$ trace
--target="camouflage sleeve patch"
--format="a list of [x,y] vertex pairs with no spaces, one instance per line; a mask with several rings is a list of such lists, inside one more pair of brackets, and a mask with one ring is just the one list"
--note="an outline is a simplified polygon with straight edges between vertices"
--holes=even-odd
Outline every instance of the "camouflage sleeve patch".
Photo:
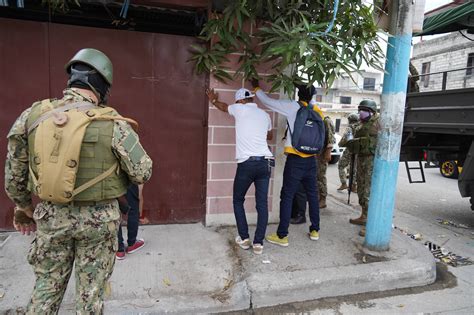
[[143,148],[139,141],[139,137],[127,122],[123,121],[115,121],[113,138],[112,141],[112,147],[115,154],[119,159],[122,170],[126,172],[133,183],[138,184],[142,184],[150,178],[152,173],[152,161]]
[[[22,112],[22,113],[17,119],[14,123],[9,132],[6,138],[10,138],[10,136],[15,135],[20,135],[24,136],[25,140],[27,137],[27,132],[26,123],[29,115],[31,111],[31,107]],[[32,105],[34,106],[36,103]]]
[[28,162],[28,144],[26,126],[26,122],[31,109],[26,109],[14,123],[7,136],[8,141],[7,146],[7,156],[5,166],[5,190],[8,196],[17,206],[24,207],[31,205],[31,193],[28,188],[29,173]]

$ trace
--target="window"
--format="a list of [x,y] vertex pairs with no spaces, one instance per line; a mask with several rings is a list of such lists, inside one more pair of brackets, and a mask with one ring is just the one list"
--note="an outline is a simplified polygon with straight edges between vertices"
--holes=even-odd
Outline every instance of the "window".
[[364,78],[363,89],[365,90],[369,90],[374,91],[375,89],[375,78]]
[[[422,69],[421,82],[423,82],[423,85],[424,87],[428,87],[429,85],[429,80],[430,66],[431,62],[424,62],[426,63],[422,63]],[[429,74],[427,75],[422,75],[424,74]]]
[[343,104],[351,104],[351,97],[343,96],[341,96],[340,99],[340,103]]
[[474,72],[472,67],[474,66],[474,53],[470,53],[468,56],[467,64],[466,75],[472,75],[473,71]]
[[316,95],[316,102],[322,102],[322,95]]

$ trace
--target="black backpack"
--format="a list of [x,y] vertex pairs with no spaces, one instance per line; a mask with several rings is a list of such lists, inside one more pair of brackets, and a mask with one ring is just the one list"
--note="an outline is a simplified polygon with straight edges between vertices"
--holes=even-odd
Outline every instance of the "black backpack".
[[304,106],[302,103],[298,102],[300,108],[297,113],[293,131],[292,133],[287,120],[288,128],[290,132],[292,142],[292,146],[299,152],[307,154],[319,154],[324,147],[325,135],[325,126],[322,118],[317,112],[313,110],[313,105]]

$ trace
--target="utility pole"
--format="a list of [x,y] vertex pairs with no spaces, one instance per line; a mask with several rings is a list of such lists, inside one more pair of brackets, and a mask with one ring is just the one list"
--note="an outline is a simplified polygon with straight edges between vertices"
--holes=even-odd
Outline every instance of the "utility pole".
[[368,214],[368,219],[366,225],[366,234],[364,246],[370,250],[381,251],[388,250],[392,231],[392,220],[398,174],[399,158],[402,135],[408,76],[408,72],[411,48],[414,0],[392,0],[391,4],[389,38],[388,43],[382,94],[381,98],[380,121],[380,129],[378,133],[378,141],[375,155]]

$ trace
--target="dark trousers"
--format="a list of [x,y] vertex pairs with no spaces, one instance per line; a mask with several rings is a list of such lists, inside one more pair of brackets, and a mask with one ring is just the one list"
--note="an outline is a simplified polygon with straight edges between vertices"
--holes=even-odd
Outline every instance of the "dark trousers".
[[300,217],[305,217],[306,207],[307,201],[306,192],[303,185],[301,183],[300,186],[294,197],[292,207],[292,213],[291,217],[293,218]]
[[311,222],[310,231],[314,230],[319,231],[319,203],[317,191],[317,185],[316,176],[317,170],[316,159],[313,157],[303,158],[294,154],[289,154],[286,160],[283,177],[283,184],[280,197],[280,222],[277,231],[277,235],[282,238],[288,235],[288,229],[291,217],[293,200],[300,186],[303,185],[309,204],[309,216]]
[[270,175],[270,167],[267,160],[260,160],[258,161],[246,161],[238,164],[233,187],[233,203],[234,213],[236,220],[238,232],[241,238],[245,239],[249,238],[248,227],[244,206],[245,196],[251,184],[254,183],[255,188],[256,208],[258,216],[257,219],[257,225],[254,238],[254,243],[263,244],[263,241],[265,234],[268,221],[268,194]]
[[[128,246],[133,246],[131,245],[135,244],[138,231],[139,221],[139,209],[134,207],[129,207],[128,211],[127,226],[127,242]],[[119,251],[123,251],[125,250],[124,245],[124,241],[122,233],[122,228],[123,227],[119,226],[118,237],[119,247]]]

